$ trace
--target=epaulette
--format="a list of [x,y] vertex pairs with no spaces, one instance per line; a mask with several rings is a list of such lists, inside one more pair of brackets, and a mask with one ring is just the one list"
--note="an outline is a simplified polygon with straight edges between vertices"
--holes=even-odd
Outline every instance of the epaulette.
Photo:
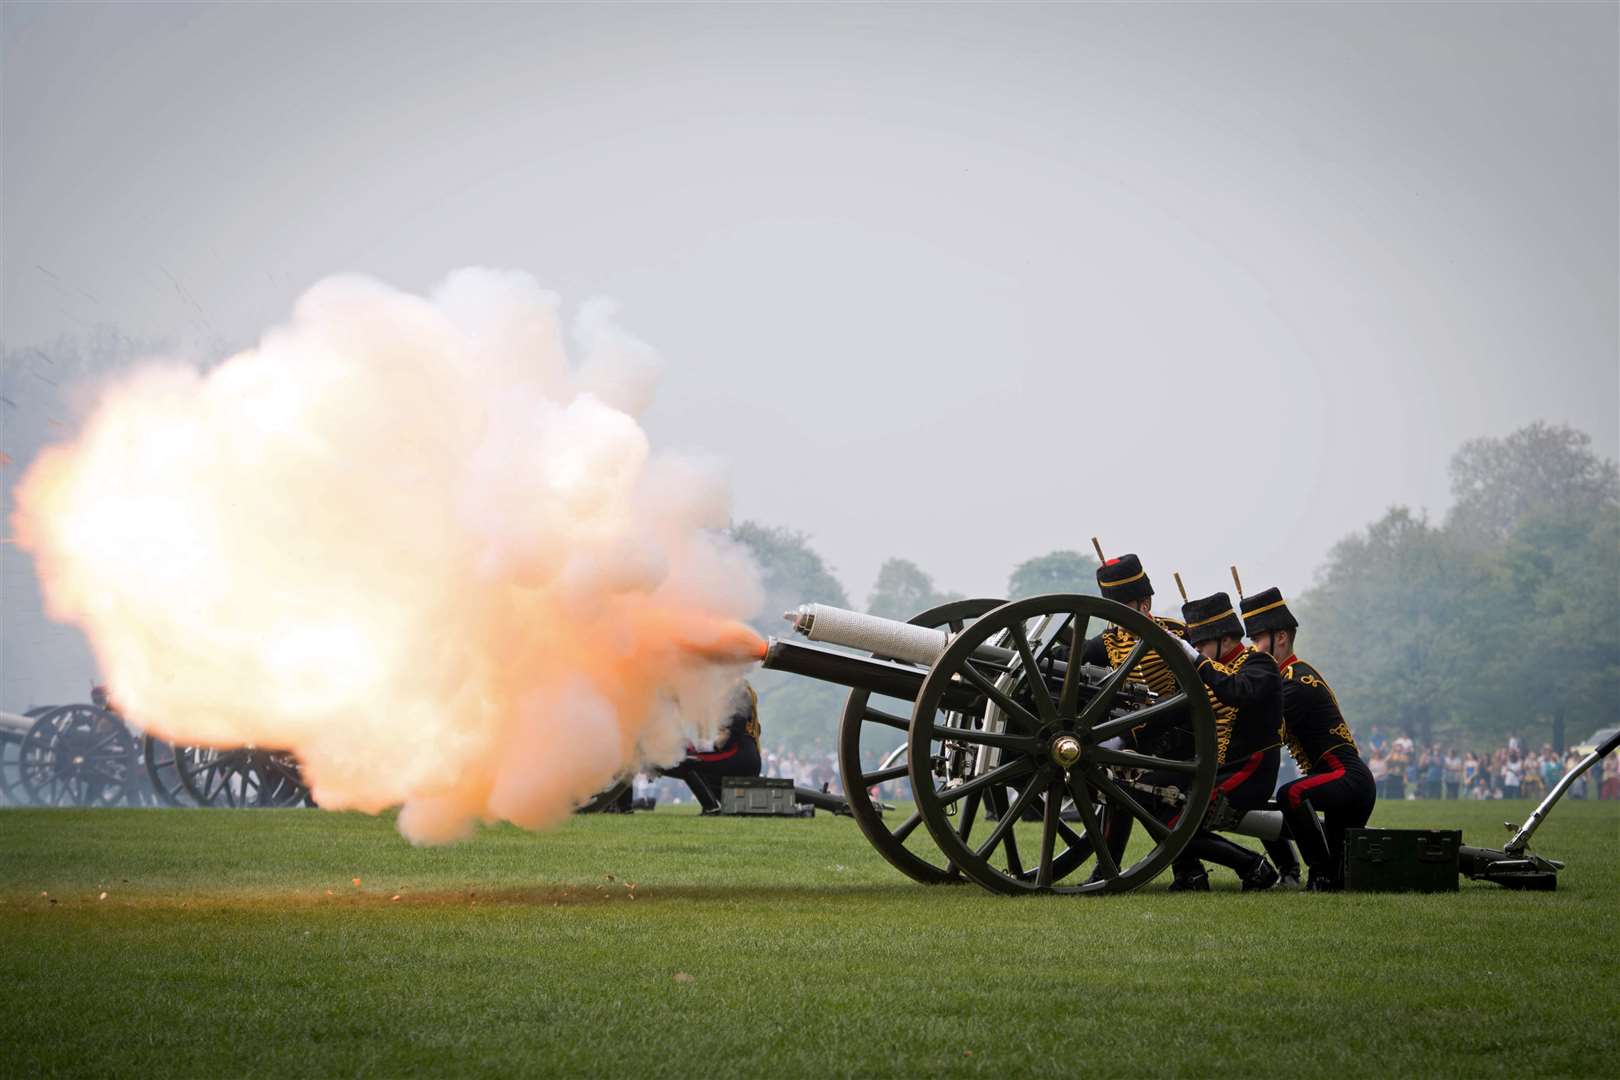
[[1186,623],[1173,618],[1161,616],[1153,616],[1154,620],[1162,628],[1179,637],[1185,637]]

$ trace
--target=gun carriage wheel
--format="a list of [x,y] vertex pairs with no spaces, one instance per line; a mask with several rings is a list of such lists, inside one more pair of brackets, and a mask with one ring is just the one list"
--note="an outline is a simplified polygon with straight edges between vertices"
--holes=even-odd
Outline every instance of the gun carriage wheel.
[[[1147,884],[1177,857],[1199,828],[1214,785],[1217,741],[1213,714],[1199,676],[1169,633],[1145,615],[1110,601],[1082,595],[1049,595],[1004,604],[964,627],[933,665],[919,692],[909,727],[909,765],[918,812],[943,854],[965,875],[994,892],[1119,893]],[[1137,637],[1135,650],[1112,670],[1090,669],[1079,662],[1079,646],[1091,618],[1120,626]],[[1102,819],[1108,814],[1126,815],[1138,822],[1154,846],[1135,862],[1116,861],[1103,840]],[[1131,700],[1129,676],[1150,649],[1158,654],[1175,678],[1175,690],[1149,702]],[[1167,776],[1157,784],[1180,791],[1184,806],[1199,808],[1163,823],[1138,785],[1146,778]],[[975,719],[951,704],[971,687],[984,702],[983,717]],[[1000,643],[1012,653],[1005,663],[987,661],[982,647]],[[1026,830],[1021,850],[1018,823],[1033,811],[1041,816],[1039,830]],[[972,832],[982,810],[994,811],[996,820],[977,837]],[[967,753],[975,760],[967,773],[951,776],[951,764]],[[1061,676],[1051,653],[1074,640]],[[1063,803],[1072,799],[1080,833],[1063,821]],[[1125,748],[1119,740],[1132,735],[1155,753]]]
[[191,796],[182,780],[179,769],[179,750],[173,744],[148,733],[143,739],[141,757],[151,787],[161,805],[176,807],[193,807],[199,805]]
[[131,793],[136,765],[136,737],[115,713],[87,703],[50,708],[40,713],[16,749],[16,781],[30,802],[48,806],[108,806],[122,804]]
[[296,759],[288,752],[242,747],[221,750],[199,747],[180,746],[174,748],[175,770],[185,792],[198,806],[242,808],[278,808],[314,805],[308,791],[303,784]]
[[[870,791],[879,784],[909,776],[905,735],[910,719],[871,706],[872,691],[858,687],[850,692],[840,723],[838,739],[839,775],[850,809],[864,835],[885,860],[912,879],[927,885],[963,881],[960,873],[937,851],[915,850],[906,844],[919,833],[920,814],[913,812],[902,820],[888,819]],[[999,600],[977,599],[953,602],[926,610],[908,621],[912,625],[960,632],[968,622],[1001,605]],[[900,744],[870,772],[866,772],[861,753],[863,736],[887,730]],[[889,659],[875,654],[875,659]]]

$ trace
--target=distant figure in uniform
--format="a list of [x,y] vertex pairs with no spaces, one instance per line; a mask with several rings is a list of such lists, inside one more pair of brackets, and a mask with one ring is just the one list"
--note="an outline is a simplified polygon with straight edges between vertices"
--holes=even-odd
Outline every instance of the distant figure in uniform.
[[[1212,696],[1231,711],[1217,711],[1217,759],[1216,790],[1238,812],[1259,809],[1269,801],[1277,780],[1283,724],[1282,679],[1272,655],[1243,646],[1244,627],[1227,593],[1221,592],[1187,602],[1182,609],[1187,628],[1184,648]],[[1174,886],[1191,892],[1208,890],[1208,877],[1199,859],[1208,859],[1235,871],[1245,891],[1269,889],[1277,883],[1280,874],[1265,857],[1212,832],[1199,832],[1174,866]]]
[[[1280,787],[1276,798],[1310,872],[1309,890],[1329,891],[1341,888],[1345,830],[1366,826],[1377,798],[1374,777],[1363,761],[1334,694],[1317,670],[1294,654],[1298,622],[1287,607],[1280,590],[1272,588],[1242,600],[1246,628],[1254,647],[1275,657],[1283,679],[1284,738],[1303,776]],[[1317,809],[1324,813],[1326,827],[1316,816]]]
[[712,750],[701,750],[689,744],[686,758],[676,765],[662,770],[663,774],[683,780],[692,791],[706,815],[718,813],[720,808],[719,793],[722,779],[730,777],[758,777],[762,771],[757,695],[749,683],[745,680],[738,684],[731,703],[732,711],[725,727]]

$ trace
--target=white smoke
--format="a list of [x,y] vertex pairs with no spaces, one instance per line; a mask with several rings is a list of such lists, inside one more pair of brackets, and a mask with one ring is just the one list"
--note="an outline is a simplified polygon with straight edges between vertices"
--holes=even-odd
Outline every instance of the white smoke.
[[289,323],[205,374],[184,365],[149,365],[109,386],[76,440],[43,453],[19,485],[15,535],[35,557],[51,613],[85,629],[118,702],[141,726],[181,743],[277,745],[297,752],[321,806],[374,811],[402,804],[401,829],[414,840],[434,843],[464,835],[480,817],[541,827],[636,764],[675,760],[688,738],[712,737],[728,691],[760,643],[739,621],[758,607],[759,587],[747,556],[718,536],[729,517],[727,486],[712,463],[654,454],[636,416],[649,405],[661,366],[655,351],[617,328],[610,305],[586,304],[576,322],[577,364],[564,346],[556,298],[523,273],[459,270],[428,300],[359,277],[328,278],[302,296]]

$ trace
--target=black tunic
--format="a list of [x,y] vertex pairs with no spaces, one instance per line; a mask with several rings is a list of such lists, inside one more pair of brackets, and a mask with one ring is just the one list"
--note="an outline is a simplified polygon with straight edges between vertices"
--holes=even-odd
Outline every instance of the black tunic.
[[1246,648],[1228,665],[1204,658],[1197,666],[1200,676],[1217,701],[1236,710],[1229,720],[1217,716],[1220,762],[1232,763],[1281,745],[1283,724],[1283,681],[1273,656],[1251,648]]
[[1358,749],[1340,709],[1335,695],[1316,668],[1297,657],[1289,657],[1282,666],[1282,686],[1285,741],[1302,774],[1309,775],[1323,766],[1323,755],[1339,750],[1338,758],[1359,757]]

